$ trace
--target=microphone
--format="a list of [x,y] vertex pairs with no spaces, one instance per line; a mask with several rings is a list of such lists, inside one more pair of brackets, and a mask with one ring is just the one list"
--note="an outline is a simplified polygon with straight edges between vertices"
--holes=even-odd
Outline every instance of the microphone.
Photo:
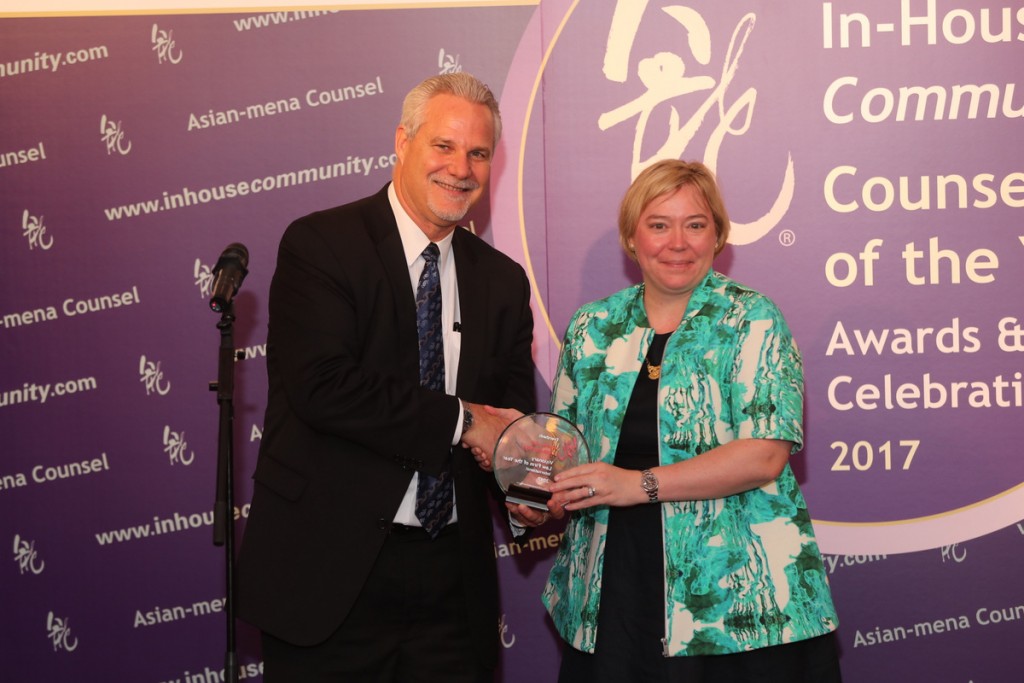
[[211,291],[210,308],[215,312],[221,312],[229,306],[233,297],[238,291],[244,279],[248,272],[247,267],[249,256],[247,248],[242,243],[233,243],[226,247],[217,262],[213,270],[214,280]]

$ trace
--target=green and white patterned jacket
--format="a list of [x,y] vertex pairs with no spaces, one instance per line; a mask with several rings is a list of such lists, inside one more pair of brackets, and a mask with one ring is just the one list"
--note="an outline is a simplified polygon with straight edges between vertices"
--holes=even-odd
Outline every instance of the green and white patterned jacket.
[[[836,628],[838,622],[806,504],[788,464],[778,479],[760,488],[719,499],[661,503],[665,556],[665,655],[676,656],[732,653],[820,636]],[[769,299],[712,270],[691,296],[683,321],[666,343],[659,387],[660,464],[679,462],[738,438],[767,438],[794,441],[794,453],[802,447],[803,380],[800,353],[780,312]],[[593,461],[613,462],[628,401],[653,335],[643,304],[643,287],[638,284],[580,308],[567,329],[552,395],[552,410],[578,425],[587,439]],[[542,597],[562,638],[578,650],[594,652],[609,508],[602,506],[572,513]]]

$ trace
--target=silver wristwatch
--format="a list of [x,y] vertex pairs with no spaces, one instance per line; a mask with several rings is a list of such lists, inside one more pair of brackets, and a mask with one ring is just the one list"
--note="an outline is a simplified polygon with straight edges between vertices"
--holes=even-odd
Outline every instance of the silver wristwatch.
[[658,502],[659,482],[657,478],[650,469],[646,469],[641,472],[641,486],[647,495],[649,502],[653,503]]

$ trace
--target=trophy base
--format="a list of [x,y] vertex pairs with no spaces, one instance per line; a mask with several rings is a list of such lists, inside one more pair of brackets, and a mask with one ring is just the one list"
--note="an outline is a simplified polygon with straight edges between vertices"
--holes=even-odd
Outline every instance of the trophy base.
[[541,510],[548,511],[549,509],[546,503],[552,496],[551,492],[536,488],[523,486],[516,484],[510,484],[506,496],[506,501],[515,504],[522,504],[532,508]]

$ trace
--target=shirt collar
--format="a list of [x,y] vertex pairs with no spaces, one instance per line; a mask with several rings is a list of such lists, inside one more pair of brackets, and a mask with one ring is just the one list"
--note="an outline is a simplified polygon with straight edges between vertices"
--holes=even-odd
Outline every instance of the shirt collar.
[[[405,255],[407,267],[411,267],[414,262],[418,259],[430,241],[405,210],[398,199],[392,182],[388,188],[388,196],[397,224]],[[444,268],[450,253],[454,230],[437,243],[440,252],[438,268]]]

